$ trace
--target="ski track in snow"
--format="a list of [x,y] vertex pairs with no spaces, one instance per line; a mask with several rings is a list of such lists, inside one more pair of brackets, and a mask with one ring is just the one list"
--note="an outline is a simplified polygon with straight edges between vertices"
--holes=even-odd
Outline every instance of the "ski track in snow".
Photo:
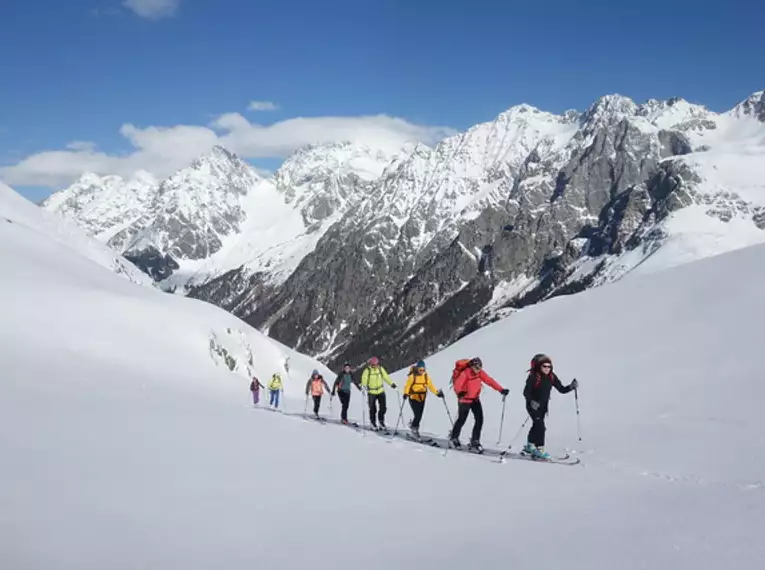
[[[582,461],[577,467],[592,469],[607,469],[625,476],[649,478],[666,483],[715,488],[733,491],[754,492],[765,492],[765,481],[760,480],[736,482],[717,480],[696,474],[673,474],[643,470],[637,465],[624,462],[616,462],[598,458],[595,450],[564,449],[574,458],[579,457]],[[259,406],[256,411],[267,411],[280,414],[286,418],[315,423],[323,427],[335,427],[356,432],[363,437],[370,435],[375,437],[369,438],[370,443],[391,445],[403,451],[409,450],[414,452],[435,454],[445,458],[449,456],[456,457],[464,456],[466,460],[482,460],[497,464],[513,464],[513,458],[500,463],[494,455],[486,455],[472,454],[457,450],[436,447],[413,441],[402,439],[407,430],[399,428],[398,436],[391,436],[371,431],[362,427],[343,426],[338,418],[330,418],[322,415],[325,421],[321,422],[313,419],[310,412],[275,410]],[[436,434],[421,432],[421,436],[445,439],[447,434],[439,436]],[[505,449],[506,445],[494,446],[486,447],[500,450]],[[349,414],[349,421],[362,423]],[[521,447],[514,444],[513,449],[517,451]]]

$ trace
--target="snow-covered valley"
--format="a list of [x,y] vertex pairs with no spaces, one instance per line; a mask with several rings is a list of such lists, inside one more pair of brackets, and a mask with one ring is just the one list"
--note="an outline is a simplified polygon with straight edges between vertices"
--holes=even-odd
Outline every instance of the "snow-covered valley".
[[[246,568],[390,568],[677,569],[758,568],[765,552],[760,536],[765,512],[765,452],[756,439],[765,427],[761,410],[765,397],[758,363],[765,299],[761,292],[765,246],[755,246],[529,306],[464,338],[425,360],[454,415],[455,397],[447,382],[455,359],[480,354],[487,372],[510,390],[501,441],[508,445],[525,419],[521,393],[530,356],[541,351],[549,353],[564,384],[574,377],[580,381],[581,442],[573,396],[553,394],[547,434],[549,451],[569,450],[583,461],[575,468],[510,460],[502,465],[484,457],[430,448],[257,409],[251,405],[247,376],[253,371],[263,379],[289,362],[286,410],[302,412],[305,381],[312,368],[320,368],[330,383],[335,378],[326,368],[263,335],[218,308],[202,302],[165,294],[114,271],[110,251],[71,228],[36,217],[44,213],[0,186],[0,457],[4,458],[0,494],[0,567],[12,570],[96,570]],[[484,446],[495,446],[500,425],[501,396],[484,386]],[[421,431],[444,435],[450,423],[440,401],[429,397]],[[212,346],[223,346],[239,363],[232,372]],[[399,401],[389,389],[388,425],[395,424]],[[353,393],[350,416],[361,419],[361,398]],[[401,385],[404,370],[393,375]]]

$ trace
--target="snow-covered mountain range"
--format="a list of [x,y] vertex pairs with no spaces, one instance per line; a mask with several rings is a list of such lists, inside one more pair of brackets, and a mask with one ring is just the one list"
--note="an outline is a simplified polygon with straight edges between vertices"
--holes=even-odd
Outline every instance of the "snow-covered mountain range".
[[270,179],[263,179],[248,165],[221,147],[160,184],[143,173],[132,180],[86,175],[77,184],[48,198],[43,206],[73,220],[144,268],[166,289],[176,289],[224,307],[285,344],[334,364],[346,359],[359,360],[373,351],[400,365],[443,346],[502,315],[545,298],[765,241],[765,92],[757,92],[720,115],[683,99],[637,103],[618,95],[603,96],[582,113],[570,111],[558,116],[521,104],[432,148],[418,145],[394,156],[345,143],[310,147],[295,153]]

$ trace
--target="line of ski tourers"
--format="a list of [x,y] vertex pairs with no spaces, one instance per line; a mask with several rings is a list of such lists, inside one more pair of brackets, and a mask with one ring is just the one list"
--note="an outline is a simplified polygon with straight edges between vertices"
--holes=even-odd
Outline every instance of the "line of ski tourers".
[[[408,400],[413,416],[409,423],[410,439],[425,442],[419,432],[427,395],[429,391],[443,401],[452,426],[448,443],[449,448],[461,449],[460,435],[469,414],[473,415],[474,423],[467,451],[480,454],[484,451],[480,441],[484,415],[480,396],[483,383],[501,394],[503,403],[502,421],[504,417],[505,399],[509,392],[486,372],[479,357],[455,361],[450,384],[458,399],[457,419],[451,423],[451,415],[442,390],[436,388],[422,359],[411,367],[402,393],[403,397],[399,411],[399,422],[404,402]],[[356,376],[357,371],[347,362],[338,374],[331,388],[318,371],[314,370],[305,387],[307,415],[309,396],[313,401],[313,417],[320,420],[319,409],[325,392],[330,394],[330,403],[336,395],[341,403],[341,422],[349,426],[348,415],[352,387],[366,396],[371,430],[388,432],[385,420],[387,409],[385,383],[397,391],[397,386],[376,356],[366,362],[360,378]],[[545,423],[552,387],[562,394],[578,389],[578,382],[575,378],[569,385],[563,385],[553,370],[552,360],[546,354],[537,354],[532,358],[523,393],[528,414],[525,424],[531,419],[532,424],[521,454],[532,459],[543,460],[555,459],[545,451]],[[266,386],[254,377],[250,385],[254,405],[259,405],[261,388],[268,389],[268,407],[274,409],[279,408],[283,382],[280,374],[275,372]]]

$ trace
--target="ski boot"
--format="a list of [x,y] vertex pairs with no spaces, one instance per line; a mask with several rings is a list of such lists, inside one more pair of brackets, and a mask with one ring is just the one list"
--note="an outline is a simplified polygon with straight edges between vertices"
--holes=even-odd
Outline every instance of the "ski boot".
[[535,445],[527,442],[522,451],[522,454],[526,455],[534,459],[549,459],[550,455],[544,451],[544,447],[538,447]]
[[483,448],[479,442],[474,440],[471,440],[468,446],[468,451],[475,453],[482,454],[483,452]]
[[449,444],[452,448],[457,449],[461,449],[461,444],[458,438],[454,437],[450,437]]
[[411,427],[411,424],[410,426],[410,431],[413,437],[417,439],[421,438],[420,437],[419,430],[418,428]]
[[543,446],[536,448],[536,452],[535,456],[536,458],[546,460],[551,458],[550,454],[546,452],[545,451]]

